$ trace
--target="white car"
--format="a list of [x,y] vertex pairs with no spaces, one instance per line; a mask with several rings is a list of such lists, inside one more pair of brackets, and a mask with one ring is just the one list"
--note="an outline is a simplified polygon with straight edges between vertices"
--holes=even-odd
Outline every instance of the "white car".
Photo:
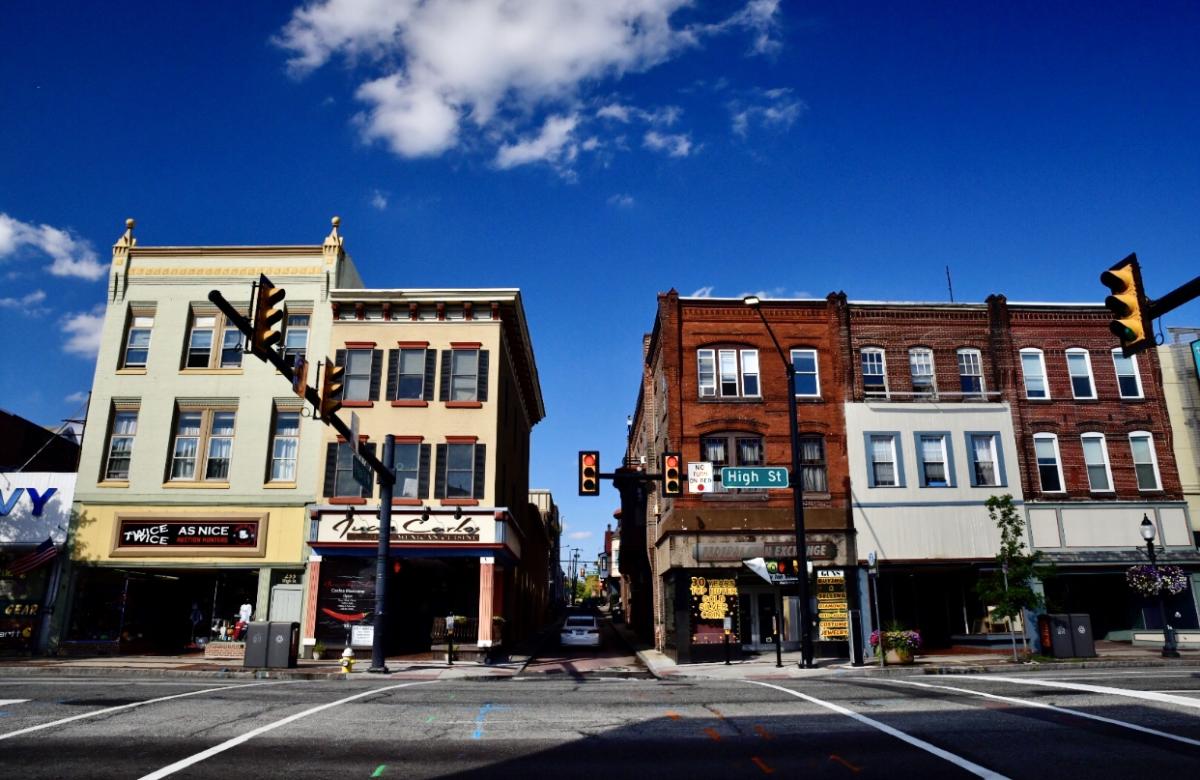
[[560,633],[560,643],[564,646],[577,646],[600,647],[600,638],[597,618],[593,616],[572,615],[567,617]]

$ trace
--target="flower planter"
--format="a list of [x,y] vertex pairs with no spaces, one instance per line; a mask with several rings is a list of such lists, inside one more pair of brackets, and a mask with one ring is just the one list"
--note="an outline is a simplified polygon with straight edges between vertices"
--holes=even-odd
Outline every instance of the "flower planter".
[[887,664],[900,665],[911,665],[914,661],[914,656],[911,651],[904,649],[889,649],[885,651],[884,659]]

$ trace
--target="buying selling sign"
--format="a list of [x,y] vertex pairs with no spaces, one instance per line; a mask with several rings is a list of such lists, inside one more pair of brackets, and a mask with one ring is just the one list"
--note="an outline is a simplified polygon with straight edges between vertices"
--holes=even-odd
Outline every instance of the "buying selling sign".
[[119,517],[116,526],[112,556],[146,556],[221,555],[261,557],[265,552],[266,515],[251,516],[193,517]]

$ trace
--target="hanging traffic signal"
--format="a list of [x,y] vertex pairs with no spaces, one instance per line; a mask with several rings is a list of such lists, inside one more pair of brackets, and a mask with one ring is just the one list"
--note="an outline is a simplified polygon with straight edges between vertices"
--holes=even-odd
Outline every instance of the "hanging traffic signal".
[[251,346],[253,351],[261,355],[271,350],[282,338],[282,333],[274,327],[283,320],[284,314],[281,304],[287,294],[283,288],[275,287],[266,276],[261,274],[258,286],[254,314]]
[[302,399],[306,396],[307,385],[308,363],[304,356],[297,356],[293,365],[293,373],[292,388],[294,393]]
[[1109,327],[1111,332],[1119,338],[1123,353],[1127,357],[1154,346],[1152,331],[1152,302],[1146,298],[1136,254],[1131,254],[1101,274],[1100,281],[1113,292],[1105,300],[1105,306],[1113,312],[1114,318]]
[[599,451],[580,451],[578,456],[579,496],[599,496]]
[[682,460],[680,452],[664,452],[662,458],[663,496],[677,496],[682,495],[682,487],[681,474]]
[[342,406],[342,387],[345,368],[336,364],[327,358],[325,364],[321,387],[319,412],[322,419],[327,419],[337,412]]

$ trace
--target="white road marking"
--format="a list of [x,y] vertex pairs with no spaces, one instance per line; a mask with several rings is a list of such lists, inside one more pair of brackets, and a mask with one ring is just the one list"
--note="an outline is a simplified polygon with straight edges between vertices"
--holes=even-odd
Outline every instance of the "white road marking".
[[227,686],[219,688],[208,688],[116,706],[106,708],[6,733],[0,735],[0,741],[33,732],[104,714],[138,707],[154,703],[224,690],[228,690],[268,685],[290,684],[297,681],[276,681],[272,682],[255,683]]
[[972,675],[970,679],[1011,683],[1080,691],[1125,697],[1200,709],[1200,700],[1156,692],[1061,681],[1012,678],[987,675]]
[[18,704],[30,701],[29,699],[0,699],[0,707],[2,707],[14,704]]
[[979,777],[991,780],[1007,780],[1006,776],[984,767],[918,738],[905,733],[879,721],[872,719],[835,704],[781,686],[758,681],[746,680],[747,683],[775,689],[846,716],[883,732],[913,746],[939,757]]
[[419,685],[435,683],[440,680],[428,680],[400,684],[370,689],[366,691],[296,713],[280,720],[257,728],[181,760],[142,777],[140,780],[157,780],[168,776],[246,742],[255,737],[308,716],[358,699],[392,690]]
[[898,679],[880,679],[869,681],[878,684],[898,684],[963,693],[1030,707],[1046,709],[1135,731],[1148,734],[1194,746],[1200,747],[1200,740],[1188,738],[1127,722],[1068,708],[1055,706],[1041,702],[994,694],[958,687],[930,684]]

